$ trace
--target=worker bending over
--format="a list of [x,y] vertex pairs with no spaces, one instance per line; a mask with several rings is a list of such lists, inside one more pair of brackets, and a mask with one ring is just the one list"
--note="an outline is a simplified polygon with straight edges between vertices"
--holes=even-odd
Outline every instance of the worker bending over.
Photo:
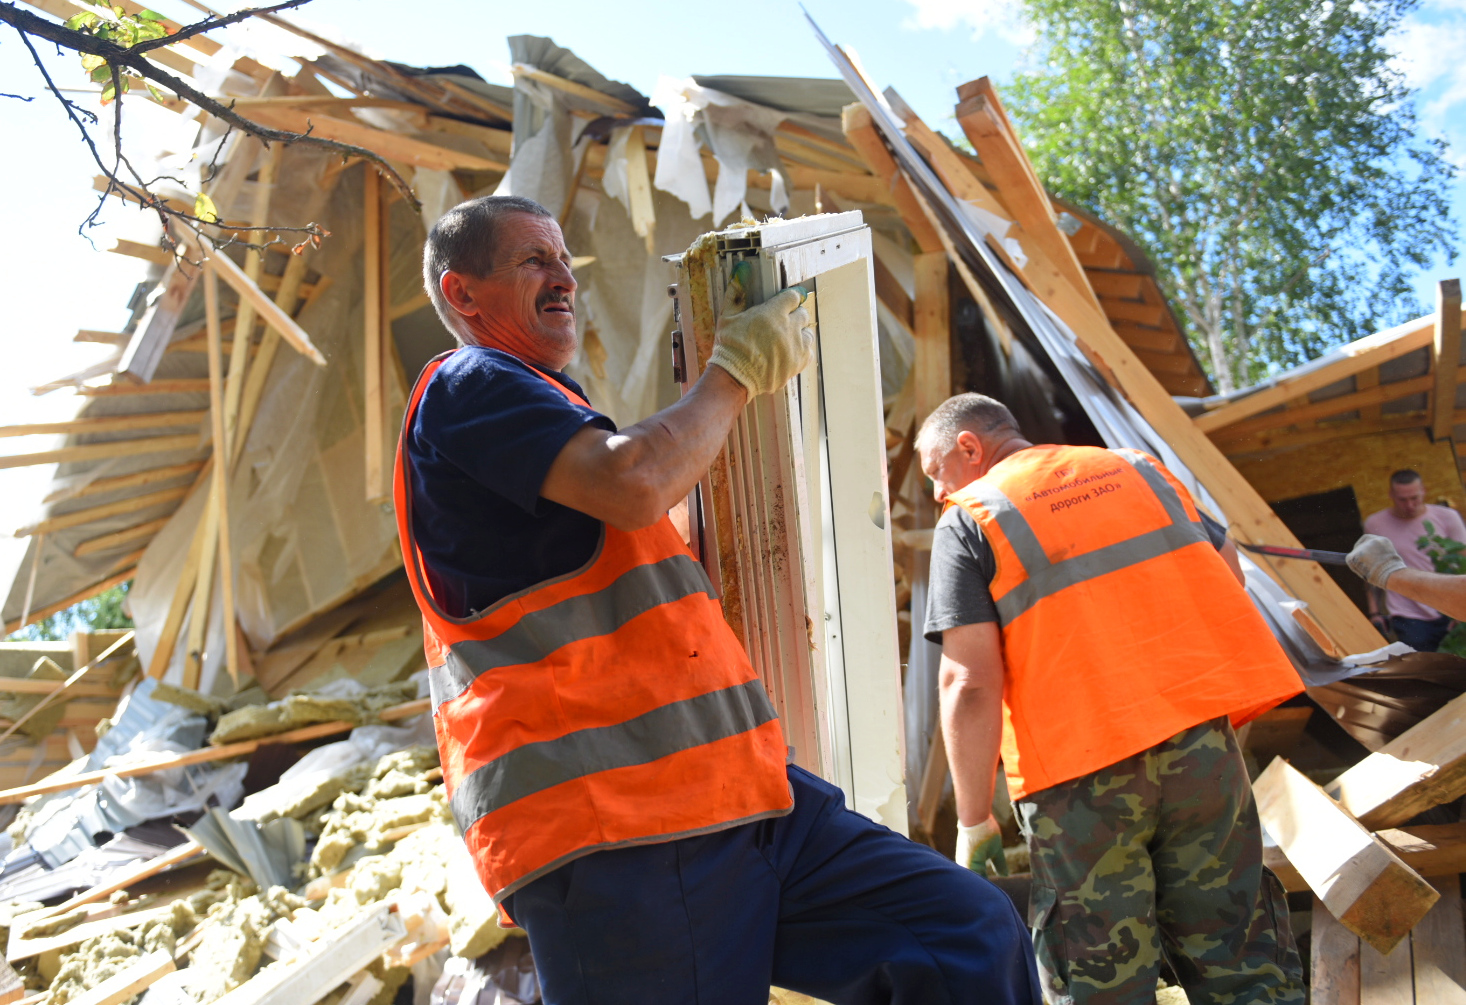
[[836,1003],[1038,1003],[1038,980],[1022,923],[1006,895],[932,852],[846,809],[840,790],[789,764],[780,724],[702,569],[666,515],[701,480],[750,396],[776,391],[812,359],[812,337],[799,291],[787,290],[747,310],[737,271],[706,371],[680,402],[623,431],[593,409],[563,368],[576,357],[575,282],[560,228],[546,209],[521,197],[488,197],[461,204],[440,219],[425,242],[425,287],[460,348],[431,362],[417,380],[407,407],[395,479],[398,520],[410,582],[423,614],[437,737],[452,808],[486,890],[528,935],[548,1005],[606,1003],[766,1005],[770,982]]
[[[1372,585],[1439,611],[1447,619],[1466,620],[1466,576],[1443,574],[1409,567],[1390,539],[1380,535],[1366,534],[1358,540],[1346,559],[1349,568]],[[1400,640],[1409,643],[1408,637]]]
[[1185,488],[1154,458],[1137,450],[1030,444],[1004,404],[979,394],[962,394],[938,406],[919,430],[916,447],[938,503],[948,505],[934,534],[925,635],[941,645],[940,714],[960,821],[957,861],[979,870],[1002,853],[999,829],[991,814],[999,757],[1031,855],[1033,937],[1048,1001],[1113,1005],[1153,1004],[1163,952],[1193,1004],[1304,1002],[1301,971],[1281,886],[1262,866],[1261,828],[1233,727],[1302,690],[1299,679],[1206,530]]

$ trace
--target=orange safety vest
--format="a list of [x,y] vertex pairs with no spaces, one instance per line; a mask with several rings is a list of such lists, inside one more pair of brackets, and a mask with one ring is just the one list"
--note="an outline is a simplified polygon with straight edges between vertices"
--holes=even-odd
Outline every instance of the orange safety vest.
[[1016,798],[1095,771],[1144,750],[1200,722],[1226,714],[1237,726],[1302,690],[1300,678],[1207,535],[1188,493],[1157,460],[1137,450],[1045,445],[1023,449],[947,499],[973,515],[993,549],[997,566],[991,589],[998,615],[1005,663],[1002,756],[1010,792]]
[[[407,439],[423,391],[449,352],[427,365],[411,394],[396,458],[394,498],[408,578],[422,614],[436,732],[450,805],[482,880],[497,903],[531,880],[594,851],[699,835],[790,812],[792,805],[782,731],[768,696],[722,612],[706,573],[665,516],[650,527],[628,533],[604,524],[600,546],[584,568],[531,587],[467,618],[450,617],[435,604],[413,536]],[[574,403],[587,404],[556,381],[539,375]]]

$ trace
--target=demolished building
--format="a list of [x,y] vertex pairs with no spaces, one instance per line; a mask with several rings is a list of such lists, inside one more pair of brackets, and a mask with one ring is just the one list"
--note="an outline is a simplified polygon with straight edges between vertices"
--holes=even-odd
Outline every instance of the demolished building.
[[[9,953],[32,992],[98,1005],[127,1000],[145,985],[106,986],[125,971],[149,983],[186,958],[193,962],[156,991],[197,1001],[310,995],[383,1005],[412,973],[424,996],[440,979],[443,956],[478,957],[493,946],[481,900],[457,901],[416,863],[452,843],[413,675],[424,667],[419,619],[401,568],[388,478],[410,380],[430,357],[454,346],[421,290],[420,251],[427,227],[460,199],[499,191],[532,197],[558,216],[575,257],[581,352],[568,370],[620,425],[674,402],[672,257],[703,233],[742,219],[857,212],[869,231],[886,467],[892,610],[903,659],[885,670],[904,705],[904,813],[886,822],[940,845],[953,824],[943,818],[945,764],[935,725],[935,656],[918,632],[934,513],[912,454],[918,420],[954,391],[978,390],[1006,401],[1035,440],[1138,447],[1159,456],[1241,543],[1298,544],[1269,503],[1307,494],[1276,489],[1268,451],[1321,442],[1343,414],[1444,387],[1460,360],[1432,342],[1445,311],[1227,400],[1214,397],[1142,251],[1122,233],[1045,193],[987,79],[958,88],[957,120],[973,149],[959,149],[831,46],[841,79],[701,77],[665,82],[651,98],[605,77],[547,38],[513,37],[514,87],[487,84],[465,67],[419,69],[382,61],[278,21],[298,48],[267,64],[200,36],[168,52],[176,71],[221,78],[212,90],[264,125],[313,132],[376,151],[410,180],[422,209],[406,204],[367,164],[233,135],[209,190],[223,222],[285,227],[318,220],[331,236],[300,254],[223,249],[214,338],[227,363],[210,383],[207,278],[149,243],[123,242],[113,250],[155,262],[152,276],[111,362],[46,386],[79,394],[77,418],[33,432],[65,435],[64,445],[0,463],[59,465],[2,608],[9,630],[129,579],[135,637],[80,635],[75,645],[7,644],[0,673],[14,679],[7,740],[0,740],[0,804],[24,805],[0,885],[13,907]],[[1246,560],[1249,591],[1310,688],[1309,700],[1268,714],[1245,737],[1277,824],[1300,804],[1321,822],[1280,835],[1271,857],[1312,926],[1316,976],[1323,941],[1362,974],[1437,955],[1445,977],[1466,988],[1459,885],[1437,878],[1466,868],[1466,835],[1408,822],[1466,792],[1466,736],[1453,719],[1466,677],[1449,658],[1392,653],[1335,580],[1309,562]],[[254,931],[253,962],[215,973],[229,927]],[[111,973],[73,957],[93,939],[124,940]],[[334,969],[304,966],[353,939],[371,949]],[[1341,834],[1352,840],[1351,883],[1331,880]],[[137,828],[173,815],[191,820],[155,841]],[[1364,978],[1332,999],[1366,1004],[1378,998]],[[1360,375],[1425,351],[1426,369]],[[165,772],[182,780],[161,796],[136,781]],[[217,147],[224,129],[205,116],[194,142]],[[520,973],[520,954],[500,948],[501,973]],[[36,2],[46,13],[69,17],[69,0]],[[1429,766],[1391,775],[1378,758]],[[1280,753],[1303,772],[1268,765]]]

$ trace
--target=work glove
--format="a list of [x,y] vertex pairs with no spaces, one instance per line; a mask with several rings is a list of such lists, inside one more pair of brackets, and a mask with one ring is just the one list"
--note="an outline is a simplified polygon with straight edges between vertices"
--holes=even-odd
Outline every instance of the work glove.
[[990,876],[995,875],[1008,876],[1008,868],[1002,844],[1001,830],[994,817],[990,816],[972,827],[962,826],[959,822],[955,858],[957,863],[981,875]]
[[809,311],[803,305],[812,295],[799,286],[784,289],[759,306],[747,307],[747,289],[752,272],[752,264],[744,260],[735,266],[725,299],[709,362],[720,366],[744,387],[751,397],[776,391],[807,366],[814,358],[814,338]]
[[1367,534],[1361,537],[1346,558],[1348,567],[1373,586],[1384,588],[1390,576],[1406,567],[1391,541],[1383,536]]

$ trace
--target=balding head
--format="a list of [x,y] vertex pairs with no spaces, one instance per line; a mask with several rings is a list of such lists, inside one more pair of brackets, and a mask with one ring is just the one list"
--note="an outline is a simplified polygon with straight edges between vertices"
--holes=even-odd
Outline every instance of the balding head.
[[947,495],[983,475],[1002,458],[1030,444],[1024,439],[1015,419],[1007,407],[993,398],[975,393],[963,393],[950,398],[935,409],[922,424],[915,441],[922,470],[933,482],[934,496],[939,504],[944,503]]

